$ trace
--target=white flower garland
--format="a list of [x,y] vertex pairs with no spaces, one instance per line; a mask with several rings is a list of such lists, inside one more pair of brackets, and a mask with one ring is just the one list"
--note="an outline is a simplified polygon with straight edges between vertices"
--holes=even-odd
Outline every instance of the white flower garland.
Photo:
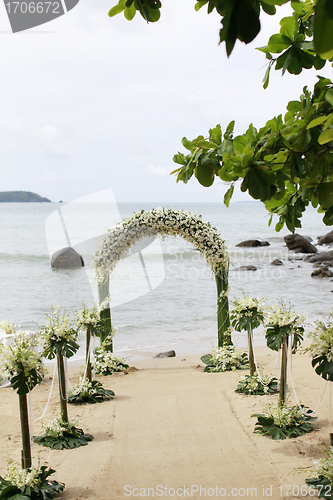
[[196,247],[210,265],[214,273],[227,269],[229,260],[224,241],[216,229],[207,222],[202,221],[201,217],[183,210],[165,209],[160,207],[149,211],[141,211],[114,226],[99,245],[93,257],[92,266],[96,270],[98,281],[103,281],[104,277],[114,269],[118,261],[125,257],[130,247],[144,237],[159,235],[181,236]]

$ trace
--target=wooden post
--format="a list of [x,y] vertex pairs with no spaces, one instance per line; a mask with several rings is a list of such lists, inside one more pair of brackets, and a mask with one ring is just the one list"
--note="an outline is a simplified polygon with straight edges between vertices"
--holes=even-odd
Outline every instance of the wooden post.
[[282,347],[281,366],[280,382],[279,397],[279,407],[281,407],[285,405],[286,396],[287,384],[287,371],[288,349],[288,337],[287,337],[284,342]]
[[32,464],[31,453],[30,439],[29,422],[28,413],[27,398],[26,394],[22,395],[19,395],[20,419],[21,425],[22,447],[22,457],[21,455],[22,463],[22,468],[27,469],[25,468],[30,468]]
[[253,338],[252,325],[250,325],[250,329],[248,332],[248,344],[249,356],[249,360],[250,376],[253,376],[256,371],[256,367],[254,359],[253,344]]
[[[103,321],[104,327],[104,335],[101,335],[101,342],[109,335],[112,329],[110,305],[103,309],[100,313],[100,317]],[[106,298],[108,297],[109,293],[109,274],[102,283],[98,283],[98,288],[99,304],[101,305]],[[113,352],[113,342],[111,341],[107,347],[106,350]]]
[[61,420],[64,422],[68,422],[67,401],[66,389],[66,385],[64,365],[64,362],[63,355],[58,353],[57,358],[58,375],[59,389],[60,402],[61,416]]
[[87,329],[86,336],[86,362],[87,366],[86,375],[90,383],[92,380],[92,370],[90,356],[90,347],[91,337],[91,333],[90,329]]
[[[226,345],[232,345],[231,338],[225,337],[224,334],[228,329],[230,327],[229,308],[227,292],[228,292],[228,269],[217,272],[215,275],[216,284],[217,288],[217,295],[218,299],[217,304],[218,312],[217,310],[218,333],[218,347],[222,347]],[[222,292],[226,295],[223,298],[221,302],[219,299],[220,295]]]

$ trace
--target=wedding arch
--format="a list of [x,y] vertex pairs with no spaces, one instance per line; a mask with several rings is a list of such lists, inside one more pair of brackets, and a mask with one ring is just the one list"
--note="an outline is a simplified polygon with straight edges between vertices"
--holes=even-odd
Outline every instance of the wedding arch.
[[[184,210],[167,209],[159,207],[150,211],[140,211],[114,226],[100,243],[95,252],[92,262],[92,266],[95,270],[97,279],[99,299],[101,310],[101,316],[105,322],[106,336],[111,330],[111,321],[109,287],[109,276],[119,261],[127,255],[129,248],[143,238],[159,235],[180,236],[197,248],[210,266],[215,277],[217,289],[217,313],[218,335],[218,348],[231,343],[228,298],[228,275],[229,259],[224,240],[216,229],[208,222],[204,222],[201,217]],[[109,348],[112,352],[112,342]]]

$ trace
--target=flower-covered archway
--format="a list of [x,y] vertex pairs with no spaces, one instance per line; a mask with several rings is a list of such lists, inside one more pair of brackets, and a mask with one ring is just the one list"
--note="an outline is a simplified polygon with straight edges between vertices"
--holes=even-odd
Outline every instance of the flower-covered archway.
[[96,272],[98,285],[100,306],[102,310],[101,315],[104,319],[107,333],[111,331],[111,319],[109,301],[109,275],[120,260],[126,256],[129,248],[143,238],[159,235],[180,236],[197,248],[210,266],[215,277],[217,290],[218,347],[231,344],[228,298],[228,275],[229,259],[224,240],[216,229],[208,222],[204,222],[201,217],[183,210],[165,209],[160,207],[149,211],[141,211],[124,220],[113,227],[99,245],[94,254],[92,265]]

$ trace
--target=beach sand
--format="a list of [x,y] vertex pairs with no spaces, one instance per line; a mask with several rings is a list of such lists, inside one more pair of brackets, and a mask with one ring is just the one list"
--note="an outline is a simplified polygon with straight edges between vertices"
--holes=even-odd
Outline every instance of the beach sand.
[[[248,396],[234,393],[239,377],[249,371],[204,374],[200,354],[182,354],[174,358],[152,359],[158,351],[150,352],[146,350],[133,358],[129,365],[136,367],[130,373],[96,377],[106,389],[111,389],[117,394],[113,400],[99,404],[68,405],[69,417],[80,418],[79,427],[94,436],[94,440],[84,447],[72,450],[52,450],[33,444],[34,465],[47,465],[57,470],[53,478],[66,484],[66,488],[60,498],[67,500],[85,499],[114,500],[129,498],[263,498],[314,498],[298,490],[305,482],[308,472],[294,473],[295,468],[315,468],[314,460],[324,457],[320,443],[329,443],[329,386],[317,413],[317,431],[297,438],[277,441],[253,433],[256,418],[251,418],[252,413],[262,413],[262,404],[273,401],[277,403],[277,396]],[[21,445],[18,396],[10,387],[0,391],[1,431],[0,475],[4,476],[8,457],[20,461]],[[326,382],[314,372],[308,354],[296,354],[293,358],[293,378],[299,399],[304,404],[314,409],[319,401]],[[50,391],[53,368],[49,367],[49,376],[31,392],[31,404],[34,415],[39,416],[44,408]],[[268,374],[272,371],[276,354],[265,347],[258,347],[256,351],[259,366]],[[49,406],[43,419],[44,423],[59,416],[58,387],[55,383]],[[68,366],[72,385],[78,381],[79,367]],[[43,433],[40,422],[32,421],[32,433],[37,436]],[[290,392],[289,403],[295,404],[294,396]]]

